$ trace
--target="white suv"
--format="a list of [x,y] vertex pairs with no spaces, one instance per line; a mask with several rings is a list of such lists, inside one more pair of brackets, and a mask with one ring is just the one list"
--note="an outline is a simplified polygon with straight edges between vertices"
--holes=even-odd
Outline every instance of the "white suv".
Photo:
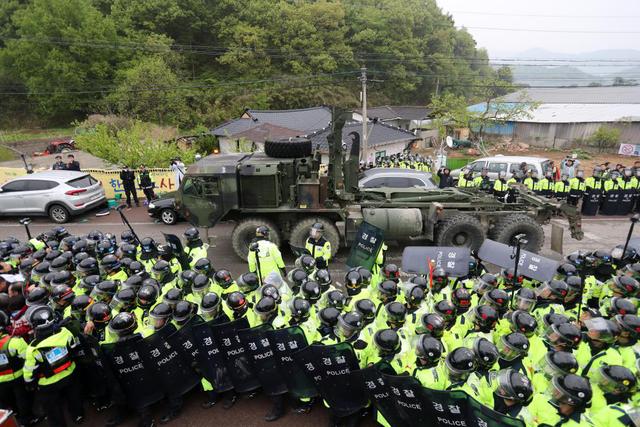
[[[528,170],[536,170],[541,178],[550,166],[550,160],[546,158],[522,156],[509,156],[495,155],[497,156],[482,158],[474,161],[465,166],[472,169],[474,175],[478,174],[485,168],[487,168],[489,177],[494,180],[498,178],[498,172],[506,172],[506,177],[509,178],[519,169],[521,163],[526,162]],[[456,169],[451,172],[451,176],[458,177],[462,169]]]
[[48,171],[25,175],[7,182],[0,187],[0,215],[7,216],[27,215],[42,216],[47,216],[56,223],[65,223],[73,216],[89,210],[106,202],[106,195],[101,183],[87,173],[74,171]]

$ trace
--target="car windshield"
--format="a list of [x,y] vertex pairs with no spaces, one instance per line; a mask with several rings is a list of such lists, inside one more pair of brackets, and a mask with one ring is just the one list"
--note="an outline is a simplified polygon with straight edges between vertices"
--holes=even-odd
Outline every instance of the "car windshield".
[[91,176],[89,175],[84,175],[86,176],[79,177],[66,182],[69,186],[76,188],[86,188],[95,185],[98,181]]

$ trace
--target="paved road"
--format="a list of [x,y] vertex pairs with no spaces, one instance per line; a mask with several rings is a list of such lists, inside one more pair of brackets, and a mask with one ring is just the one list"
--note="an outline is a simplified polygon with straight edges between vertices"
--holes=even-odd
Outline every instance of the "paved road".
[[[269,400],[262,395],[250,400],[242,399],[229,412],[217,406],[208,410],[202,410],[199,405],[203,398],[199,392],[192,392],[187,398],[183,415],[177,420],[167,425],[180,426],[224,425],[229,427],[242,426],[246,427],[271,425],[308,427],[328,424],[328,413],[321,405],[317,405],[310,415],[302,416],[291,413],[275,424],[264,422],[262,418],[269,411]],[[556,221],[566,228],[565,233],[564,254],[580,249],[611,248],[620,243],[624,243],[630,224],[628,218],[595,218],[582,220],[586,238],[582,241],[575,241],[569,237],[567,225],[561,220]],[[246,263],[239,260],[231,250],[230,236],[233,224],[221,224],[211,231],[215,246],[210,249],[210,256],[216,268],[228,268],[235,276],[246,271]],[[162,233],[171,233],[180,235],[188,225],[184,222],[174,226],[166,226],[155,222],[147,216],[146,209],[141,207],[126,213],[132,225],[139,236],[150,236],[157,240],[163,240]],[[125,229],[116,211],[106,217],[95,217],[92,213],[78,218],[65,226],[74,234],[85,234],[94,229],[118,234]],[[26,238],[24,227],[18,224],[16,219],[1,219],[0,224],[0,237],[10,235],[22,239]],[[344,262],[348,254],[348,250],[341,250],[332,265],[332,273],[336,279],[344,273]],[[30,226],[35,234],[53,227],[46,218],[38,218]],[[85,424],[93,427],[103,425],[105,417],[101,414],[90,413]],[[547,256],[559,258],[558,253],[553,253],[548,249],[551,226],[547,224],[545,231],[547,238],[543,252]],[[400,264],[401,248],[391,246],[389,253],[391,259]],[[289,268],[293,262],[293,255],[285,253],[285,261]],[[158,419],[164,409],[162,404],[157,404],[155,410]],[[375,426],[375,422],[369,416],[362,425],[367,426]],[[136,425],[133,418],[126,426]]]

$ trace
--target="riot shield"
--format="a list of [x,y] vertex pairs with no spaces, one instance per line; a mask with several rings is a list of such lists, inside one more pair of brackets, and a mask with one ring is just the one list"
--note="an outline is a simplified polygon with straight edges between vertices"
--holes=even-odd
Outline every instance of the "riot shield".
[[475,421],[478,426],[485,427],[525,427],[525,423],[521,420],[500,413],[476,401],[476,400],[469,396],[468,401],[469,418]]
[[357,358],[352,347],[349,343],[339,343],[331,346],[311,345],[304,349],[293,354],[294,360],[305,370],[307,374],[314,382],[322,397],[329,405],[331,410],[336,416],[343,417],[355,414],[367,404],[367,398],[363,383],[359,374],[354,374],[359,368]]
[[373,225],[363,221],[358,229],[355,240],[352,244],[351,249],[346,265],[353,268],[360,266],[365,268],[371,271],[383,242],[384,237],[383,230]]
[[186,270],[190,268],[189,261],[182,244],[180,239],[176,235],[163,233],[164,236],[167,243],[172,249],[176,257],[181,265],[182,269]]
[[237,331],[253,370],[259,381],[265,393],[269,396],[275,396],[283,394],[287,392],[287,386],[283,378],[278,369],[276,362],[276,356],[273,350],[272,345],[266,333],[274,328],[268,324],[263,324],[253,328]]
[[618,215],[619,209],[620,194],[620,190],[616,189],[612,189],[604,192],[602,203],[600,210],[600,214],[605,215]]
[[[559,265],[558,262],[525,250],[521,250],[518,266],[518,273],[535,280],[542,281],[549,281],[553,278]],[[479,258],[483,260],[503,268],[513,268],[515,263],[515,248],[486,238],[478,252]]]
[[602,189],[594,189],[587,189],[583,197],[583,202],[581,210],[582,215],[589,216],[595,216],[598,212],[603,195]]
[[468,401],[468,395],[462,391],[444,391],[428,389],[423,387],[420,391],[423,397],[430,405],[426,408],[429,414],[430,424],[444,427],[457,426],[478,426],[478,422],[469,422],[467,405]]
[[463,277],[467,276],[469,271],[470,249],[463,247],[423,247],[416,246],[404,248],[402,257],[402,271],[409,273],[427,275],[429,274],[429,262],[435,268],[441,268],[452,277]]
[[226,366],[226,361],[220,349],[219,345],[214,338],[211,328],[213,324],[204,322],[192,325],[191,332],[194,338],[198,351],[196,362],[201,373],[214,387],[217,392],[224,392],[233,389],[233,385]]
[[106,358],[112,366],[114,373],[120,384],[130,406],[136,409],[147,407],[161,400],[164,395],[162,386],[159,382],[151,363],[140,356],[148,351],[147,350],[145,343],[141,336],[137,335],[130,339],[112,344],[101,346]]
[[626,189],[620,189],[620,197],[618,211],[618,215],[628,215],[631,211],[634,205],[636,192],[635,189],[628,188]]
[[178,349],[173,347],[170,343],[170,337],[176,333],[176,328],[172,324],[167,324],[163,328],[144,339],[147,351],[142,355],[143,359],[148,360],[152,365],[156,372],[156,376],[161,384],[165,393],[170,396],[180,396],[191,390],[200,382],[200,378],[192,368],[190,363],[182,354]]
[[269,331],[266,334],[268,338],[276,357],[276,362],[278,369],[292,396],[299,399],[304,398],[312,398],[318,396],[318,392],[313,381],[309,379],[305,372],[299,365],[295,363],[292,354],[309,346],[304,333],[299,326],[293,326],[288,328]]
[[234,321],[213,326],[211,328],[213,336],[218,344],[224,356],[228,374],[233,384],[235,390],[240,393],[253,391],[260,387],[260,383],[251,368],[247,355],[238,335],[238,330],[249,329],[249,324],[247,319],[243,317]]

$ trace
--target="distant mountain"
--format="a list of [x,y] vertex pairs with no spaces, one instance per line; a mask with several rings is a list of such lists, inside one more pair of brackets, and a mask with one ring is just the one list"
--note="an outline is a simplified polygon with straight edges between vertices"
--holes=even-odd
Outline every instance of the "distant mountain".
[[[499,59],[517,59],[516,65],[512,66],[515,82],[532,86],[587,86],[591,83],[597,83],[603,85],[610,85],[615,77],[640,81],[640,50],[624,49],[614,49],[575,53],[560,53],[537,48],[509,55],[502,55]],[[555,64],[553,60],[557,60]]]

